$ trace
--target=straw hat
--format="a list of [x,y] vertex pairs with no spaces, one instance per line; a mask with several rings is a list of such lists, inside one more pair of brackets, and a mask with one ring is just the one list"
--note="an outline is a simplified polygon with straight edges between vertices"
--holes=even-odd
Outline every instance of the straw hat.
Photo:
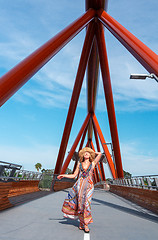
[[83,148],[83,149],[79,151],[79,158],[82,158],[83,157],[85,152],[89,152],[92,158],[94,159],[95,157],[95,153],[91,148],[87,147]]

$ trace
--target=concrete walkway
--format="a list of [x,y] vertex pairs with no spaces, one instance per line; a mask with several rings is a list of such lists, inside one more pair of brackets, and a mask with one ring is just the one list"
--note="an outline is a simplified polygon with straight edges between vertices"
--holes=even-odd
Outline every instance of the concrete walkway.
[[47,195],[39,199],[11,208],[0,213],[0,240],[48,240],[52,239],[65,240],[97,240],[139,240],[158,240],[158,217],[150,212],[117,196],[103,190],[95,190],[93,197],[92,208],[92,212],[94,223],[90,225],[90,234],[86,234],[82,231],[78,229],[79,222],[63,218],[61,209],[64,199],[67,194],[66,190]]

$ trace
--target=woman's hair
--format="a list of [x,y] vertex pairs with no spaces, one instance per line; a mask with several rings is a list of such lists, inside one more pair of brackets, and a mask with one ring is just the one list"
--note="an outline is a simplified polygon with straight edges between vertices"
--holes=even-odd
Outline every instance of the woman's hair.
[[[84,162],[85,158],[84,160],[84,156],[80,157],[80,161],[79,159],[80,162]],[[92,162],[93,162],[93,159],[90,153],[89,161]]]

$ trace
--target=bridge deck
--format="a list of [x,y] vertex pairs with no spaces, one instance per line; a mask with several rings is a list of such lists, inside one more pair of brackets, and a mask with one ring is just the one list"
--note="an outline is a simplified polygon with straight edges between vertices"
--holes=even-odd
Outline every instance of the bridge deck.
[[0,215],[0,240],[34,240],[56,239],[61,240],[75,240],[86,239],[97,240],[95,239],[104,240],[114,240],[118,239],[125,240],[142,240],[147,239],[158,240],[158,216],[157,216],[146,210],[109,192],[105,192],[104,190],[95,190],[92,203],[92,211],[94,223],[90,225],[90,234],[86,234],[77,228],[79,222],[63,218],[61,210],[63,201],[67,194],[67,190],[64,191],[56,192],[35,200],[1,212]]

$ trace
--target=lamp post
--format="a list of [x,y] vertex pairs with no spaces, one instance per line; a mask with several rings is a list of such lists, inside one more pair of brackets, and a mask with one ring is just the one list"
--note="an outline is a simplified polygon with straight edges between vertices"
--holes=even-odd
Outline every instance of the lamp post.
[[130,79],[144,79],[145,81],[146,78],[150,78],[155,79],[158,83],[158,76],[157,76],[153,73],[149,74],[132,74],[130,75]]
[[115,168],[116,168],[115,159],[114,154],[113,145],[110,141],[109,143],[103,143],[103,144],[112,146],[111,147],[111,156],[113,160]]

